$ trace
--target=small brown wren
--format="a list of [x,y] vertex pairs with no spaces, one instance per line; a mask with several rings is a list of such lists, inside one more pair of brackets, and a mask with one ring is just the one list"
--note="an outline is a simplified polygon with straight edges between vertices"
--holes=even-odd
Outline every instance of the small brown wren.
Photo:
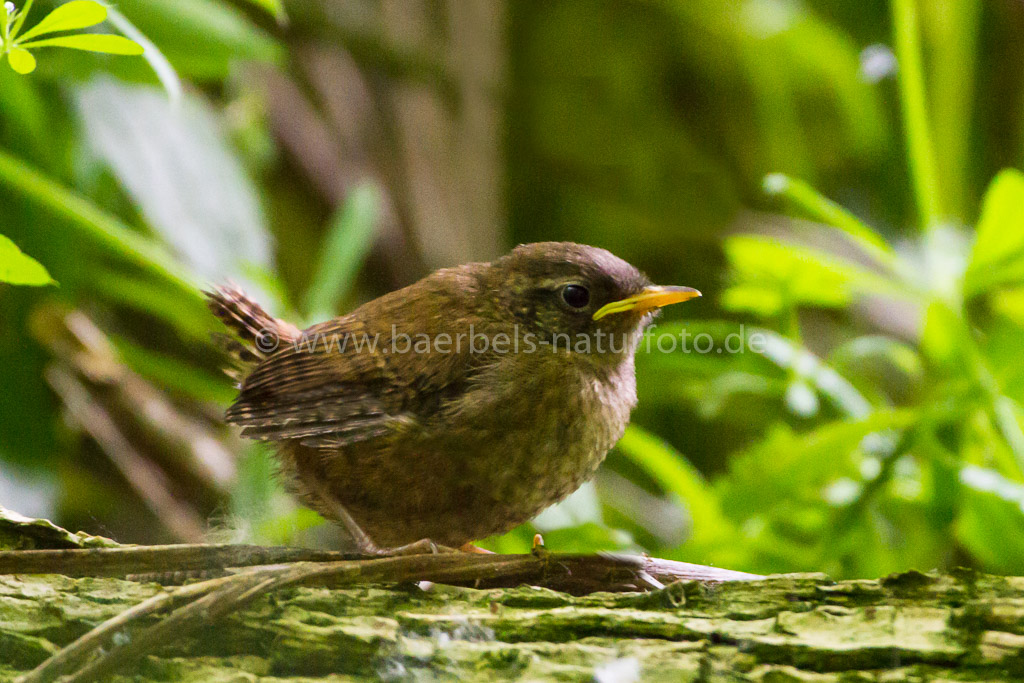
[[348,314],[303,330],[274,318],[234,287],[207,293],[211,310],[240,337],[227,343],[240,362],[239,396],[227,412],[227,421],[243,427],[243,436],[275,443],[285,481],[301,502],[345,527],[362,553],[373,554],[432,543],[454,547],[509,530],[569,495],[590,477],[623,433],[637,399],[633,357],[644,330],[660,307],[700,296],[695,288],[654,286],[640,271],[605,250],[572,243],[523,244],[500,259],[439,270],[414,284],[371,301]]

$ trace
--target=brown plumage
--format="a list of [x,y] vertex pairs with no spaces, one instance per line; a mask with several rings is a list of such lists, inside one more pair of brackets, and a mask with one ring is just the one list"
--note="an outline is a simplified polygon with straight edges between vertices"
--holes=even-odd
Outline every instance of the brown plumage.
[[590,477],[624,430],[636,400],[633,353],[655,307],[699,295],[688,288],[653,288],[639,271],[604,250],[568,243],[525,244],[494,263],[476,263],[440,270],[410,286],[368,302],[351,313],[302,331],[270,316],[235,287],[209,293],[211,309],[244,343],[232,354],[243,363],[239,397],[226,413],[228,421],[243,427],[243,436],[276,443],[285,479],[302,502],[345,526],[364,551],[395,547],[426,539],[452,547],[505,531],[568,495]]

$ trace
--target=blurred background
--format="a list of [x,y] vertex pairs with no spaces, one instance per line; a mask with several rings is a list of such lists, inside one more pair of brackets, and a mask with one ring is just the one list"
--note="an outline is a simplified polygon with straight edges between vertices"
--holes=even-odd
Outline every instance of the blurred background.
[[[1024,46],[1024,2],[1017,0],[266,0],[121,0],[99,31],[119,31],[146,46],[145,58],[41,48],[36,71],[22,75],[0,62],[0,232],[60,284],[0,284],[0,506],[128,543],[227,541],[338,546],[339,535],[280,491],[270,454],[225,427],[220,416],[234,395],[199,288],[233,279],[281,316],[305,325],[337,314],[443,266],[496,257],[521,241],[572,240],[608,248],[662,282],[698,287],[705,298],[667,311],[651,335],[707,334],[713,353],[639,353],[639,405],[630,430],[592,483],[530,525],[483,544],[501,552],[524,552],[538,529],[553,550],[641,549],[660,556],[757,572],[824,571],[841,578],[966,565],[993,572],[1024,573],[1024,362],[1024,174]],[[759,352],[722,353],[722,343],[763,334]],[[26,27],[61,3],[39,0]],[[0,278],[17,255],[0,249]]]

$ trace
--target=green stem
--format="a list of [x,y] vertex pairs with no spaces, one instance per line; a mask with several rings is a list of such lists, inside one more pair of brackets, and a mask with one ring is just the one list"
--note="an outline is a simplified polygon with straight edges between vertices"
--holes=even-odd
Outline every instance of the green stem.
[[[851,503],[837,511],[830,529],[832,539],[839,539],[851,529],[855,522],[865,517],[864,511],[870,503],[885,487],[891,481],[895,471],[896,462],[908,452],[915,441],[917,430],[912,427],[904,431],[900,436],[892,451],[881,457],[879,470],[875,477],[865,482],[859,495]],[[833,543],[824,543],[825,548],[831,547]]]
[[948,216],[954,216],[965,223],[972,218],[969,183],[970,146],[971,136],[964,132],[970,130],[975,100],[975,79],[982,8],[982,0],[932,0],[922,6],[925,34],[944,47],[933,55],[929,70],[932,119],[940,183],[943,191],[943,207]]
[[364,181],[353,188],[333,217],[319,257],[312,281],[306,292],[303,309],[309,320],[319,321],[336,315],[338,303],[343,300],[353,283],[360,267],[373,242],[381,201],[379,189],[372,182]]
[[918,16],[916,0],[892,0],[891,6],[895,45],[899,66],[899,79],[903,120],[907,142],[908,163],[913,181],[916,200],[925,231],[933,229],[942,223],[942,210],[935,156],[929,122],[922,63]]
[[33,4],[34,0],[27,0],[18,13],[15,21],[10,32],[10,37],[15,38],[19,34]]
[[87,241],[154,276],[175,289],[181,296],[202,302],[202,297],[193,281],[181,274],[184,268],[161,246],[136,232],[117,218],[107,213],[89,201],[48,178],[24,162],[0,150],[0,185],[42,206],[68,221]]
[[9,50],[10,39],[10,25],[11,27],[10,16],[7,7],[4,5],[0,10],[2,10],[2,21],[0,21],[0,57]]
[[880,234],[843,207],[820,193],[807,183],[781,173],[772,173],[765,176],[762,182],[763,191],[768,195],[783,198],[810,219],[841,230],[868,255],[891,271],[907,279],[912,275],[893,249]]

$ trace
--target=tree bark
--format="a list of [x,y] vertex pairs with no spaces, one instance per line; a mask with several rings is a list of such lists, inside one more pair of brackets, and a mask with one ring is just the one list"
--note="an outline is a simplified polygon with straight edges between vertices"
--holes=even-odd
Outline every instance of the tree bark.
[[[660,591],[577,596],[531,587],[483,590],[442,586],[366,586],[338,589],[299,587],[280,590],[153,654],[115,681],[393,680],[752,681],[977,681],[1020,680],[1024,673],[1024,579],[962,573],[938,575],[911,572],[879,580],[834,582],[821,575],[774,576],[765,580],[711,585],[694,581],[676,583]],[[0,575],[0,681],[11,681],[96,625],[165,590],[162,586],[113,578],[74,578],[57,575]]]

